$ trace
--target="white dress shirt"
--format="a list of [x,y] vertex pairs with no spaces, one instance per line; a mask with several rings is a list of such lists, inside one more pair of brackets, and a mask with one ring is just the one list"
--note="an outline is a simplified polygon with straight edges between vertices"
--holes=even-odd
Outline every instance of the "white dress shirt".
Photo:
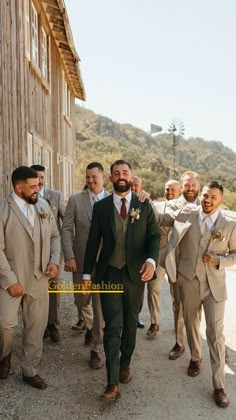
[[208,230],[211,230],[215,223],[217,219],[219,214],[219,210],[217,209],[214,213],[209,216],[209,215],[203,212],[202,207],[199,212],[199,224],[201,229],[202,227],[202,226],[205,222],[207,217],[207,224]]
[[12,194],[12,196],[17,205],[29,222],[30,222],[32,226],[34,226],[35,210],[34,205],[32,204],[28,204],[26,201],[22,199],[13,191]]

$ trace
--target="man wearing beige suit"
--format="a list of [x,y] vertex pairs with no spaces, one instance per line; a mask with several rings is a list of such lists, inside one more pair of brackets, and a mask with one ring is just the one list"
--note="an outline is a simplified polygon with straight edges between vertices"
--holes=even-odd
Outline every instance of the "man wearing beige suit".
[[[171,200],[167,203],[167,207],[172,210],[177,210],[182,208],[188,203],[196,206],[200,204],[199,197],[200,184],[199,183],[199,177],[197,173],[192,171],[188,171],[183,173],[181,177],[181,189],[182,195],[177,199]],[[185,349],[184,342],[185,335],[184,328],[184,323],[181,300],[180,299],[178,283],[174,282],[170,282],[170,289],[172,297],[173,303],[173,308],[175,328],[176,342],[169,354],[169,360],[175,360],[181,356]],[[162,232],[164,228],[164,237],[169,227],[162,226],[161,228]]]
[[[160,316],[160,295],[161,287],[164,277],[167,271],[159,265],[157,265],[156,274],[157,278],[148,283],[147,288],[147,296],[149,311],[150,312],[151,324],[147,332],[147,338],[154,338],[159,330]],[[154,207],[157,212],[161,214],[165,214],[168,202],[171,200],[175,200],[179,198],[181,191],[180,183],[176,180],[168,180],[165,185],[165,189],[164,193],[166,200],[153,203]],[[161,227],[160,254],[166,245],[168,240],[170,229],[169,227]],[[174,322],[177,329],[176,334],[177,340],[178,342],[178,327],[179,323]],[[172,294],[172,288],[170,283],[170,289]]]
[[188,369],[188,376],[197,376],[200,372],[202,356],[200,333],[200,322],[201,306],[204,310],[206,321],[206,333],[209,350],[213,376],[214,398],[217,405],[224,408],[230,403],[225,390],[225,376],[224,372],[225,362],[225,348],[223,330],[225,301],[227,296],[225,277],[225,269],[236,263],[236,221],[223,214],[218,208],[223,200],[223,186],[214,180],[203,188],[201,196],[201,206],[194,208],[190,205],[185,206],[178,214],[164,215],[164,223],[173,225],[171,238],[167,246],[166,252],[162,259],[161,264],[165,266],[172,281],[178,283],[180,296],[182,303],[188,342],[191,354],[191,359]]
[[24,325],[22,362],[23,380],[35,388],[44,389],[48,386],[38,374],[38,366],[41,358],[43,346],[43,335],[47,323],[48,309],[48,279],[57,276],[60,256],[60,239],[54,218],[51,211],[45,201],[38,198],[38,179],[36,171],[23,165],[12,172],[13,193],[6,199],[0,200],[0,379],[7,379],[11,366],[11,357],[13,333],[18,321],[18,310],[21,305]]
[[[35,165],[30,166],[37,171],[39,182],[39,196],[46,200],[50,207],[54,216],[57,226],[60,235],[61,235],[62,223],[63,217],[65,212],[66,204],[62,197],[61,191],[52,190],[45,187],[45,167],[36,163]],[[59,321],[58,311],[59,303],[59,294],[50,292],[49,297],[49,310],[47,327],[45,331],[44,338],[50,337],[52,341],[56,342],[60,342],[60,334],[58,329]],[[50,282],[50,284],[56,287],[59,282],[60,282],[62,273],[63,265],[63,257],[61,253],[58,276],[54,280],[55,283]]]
[[[65,271],[72,272],[75,290],[77,290],[82,282],[83,267],[85,251],[91,222],[94,203],[108,195],[103,186],[105,176],[103,166],[98,162],[91,162],[86,169],[86,186],[88,187],[81,192],[73,195],[69,198],[63,221],[62,232],[62,246],[65,262]],[[85,296],[79,293],[74,293],[74,301],[78,311],[78,324],[71,328],[79,330],[87,328],[85,339],[85,345],[91,345],[90,362],[90,366],[95,369],[103,367],[101,356],[101,352],[103,340],[103,319],[100,300],[99,294],[92,294],[92,300],[93,311],[90,304],[91,295]]]

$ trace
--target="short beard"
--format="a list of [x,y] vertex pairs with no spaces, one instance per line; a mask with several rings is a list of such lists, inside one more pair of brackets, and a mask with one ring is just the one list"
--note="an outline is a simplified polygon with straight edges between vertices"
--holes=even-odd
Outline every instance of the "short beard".
[[33,205],[37,203],[38,199],[38,193],[35,199],[29,196],[24,196],[24,194],[22,194],[22,198],[29,204],[33,204]]
[[[113,182],[113,186],[114,190],[115,191],[120,193],[129,191],[131,187],[131,182],[126,181],[126,180],[121,179],[115,182]],[[125,182],[125,185],[119,185],[120,180]]]

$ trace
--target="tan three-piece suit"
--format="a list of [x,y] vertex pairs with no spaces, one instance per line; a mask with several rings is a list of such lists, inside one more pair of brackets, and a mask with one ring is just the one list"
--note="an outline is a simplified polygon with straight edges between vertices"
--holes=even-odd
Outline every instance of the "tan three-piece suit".
[[[236,263],[236,221],[219,212],[216,222],[211,229],[202,235],[200,227],[199,214],[201,207],[194,209],[187,206],[177,215],[165,215],[163,223],[173,225],[171,238],[160,263],[166,268],[172,282],[177,281],[179,285],[180,297],[183,304],[184,317],[188,341],[193,361],[201,360],[202,356],[200,335],[199,330],[201,308],[203,304],[207,327],[206,332],[209,349],[213,375],[213,388],[225,388],[224,366],[225,362],[225,347],[223,329],[225,301],[227,298],[225,269]],[[203,256],[207,252],[213,252],[220,257],[219,267],[204,264],[202,260]]]
[[[44,189],[43,193],[43,197],[48,203],[51,209],[55,219],[60,236],[61,234],[63,217],[65,212],[66,204],[62,197],[62,195],[60,191],[48,189]],[[55,293],[49,293],[49,307],[48,324],[55,324],[59,323],[58,311],[59,295]],[[56,283],[60,281],[62,277],[63,265],[63,256],[61,252],[59,268],[59,272],[56,278],[54,279]]]
[[[48,277],[44,274],[49,263],[59,264],[60,254],[60,239],[54,218],[51,211],[43,199],[39,199],[35,207],[35,215],[34,228],[29,222],[16,203],[11,194],[7,199],[0,200],[0,361],[11,353],[14,328],[18,321],[18,310],[21,304],[24,324],[22,363],[23,375],[32,377],[36,375],[42,352],[43,344],[43,336],[47,322],[48,312]],[[6,288],[18,282],[22,284],[26,294],[22,297],[11,297]]]
[[[85,252],[92,216],[93,209],[90,200],[88,189],[86,189],[79,193],[73,195],[69,198],[63,221],[62,232],[62,247],[65,261],[70,258],[75,258],[78,271],[73,273],[73,281],[76,287],[80,284],[82,285],[83,268]],[[86,325],[89,330],[93,328],[93,339],[92,350],[97,351],[101,348],[103,341],[103,319],[100,300],[100,296],[97,294],[92,294],[92,301],[93,311],[90,304],[91,295],[83,295],[79,293],[74,293],[74,301],[78,311],[78,315],[79,319],[84,319]],[[105,190],[105,196],[109,194]]]

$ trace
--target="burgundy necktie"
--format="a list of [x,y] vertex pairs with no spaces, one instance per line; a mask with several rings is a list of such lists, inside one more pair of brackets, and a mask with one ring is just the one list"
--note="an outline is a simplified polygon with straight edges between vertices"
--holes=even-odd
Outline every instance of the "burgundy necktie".
[[122,203],[120,212],[120,216],[121,216],[124,221],[127,215],[126,204],[126,198],[121,198]]

